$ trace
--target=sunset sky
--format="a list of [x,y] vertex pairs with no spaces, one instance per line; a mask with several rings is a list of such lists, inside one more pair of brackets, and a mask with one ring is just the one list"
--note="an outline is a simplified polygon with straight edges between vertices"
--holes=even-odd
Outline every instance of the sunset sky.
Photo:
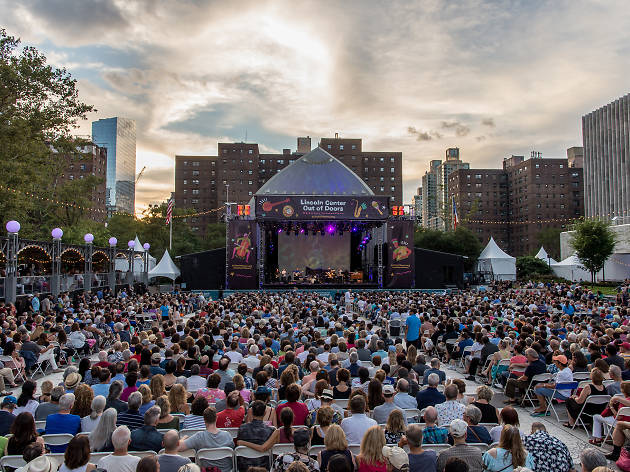
[[137,123],[137,170],[148,166],[135,194],[138,208],[166,199],[173,189],[174,154],[216,154],[218,141],[256,141],[265,151],[296,150],[295,136],[328,137],[363,137],[365,151],[403,151],[404,202],[410,202],[430,159],[441,159],[447,147],[460,147],[460,156],[474,167],[500,167],[503,157],[537,150],[547,157],[563,157],[568,147],[582,144],[580,116],[630,91],[630,5],[627,0],[419,1],[176,1],[0,0],[0,27],[43,51],[53,65],[66,67],[79,81],[81,99],[99,109],[77,132],[89,135],[91,120],[115,116],[134,118]]

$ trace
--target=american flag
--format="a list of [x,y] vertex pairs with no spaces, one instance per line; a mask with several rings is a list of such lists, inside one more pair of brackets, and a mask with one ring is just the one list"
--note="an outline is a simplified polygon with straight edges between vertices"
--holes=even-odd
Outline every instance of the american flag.
[[453,229],[456,230],[457,228],[458,221],[458,217],[456,205],[454,195],[452,198],[453,223]]
[[171,223],[172,217],[173,206],[174,204],[172,197],[170,200],[169,198],[166,214],[166,225],[168,225]]

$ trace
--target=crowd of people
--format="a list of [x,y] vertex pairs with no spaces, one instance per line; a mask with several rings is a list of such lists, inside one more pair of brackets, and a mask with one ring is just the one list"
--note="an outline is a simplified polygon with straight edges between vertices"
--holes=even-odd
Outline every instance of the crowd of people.
[[[111,453],[99,459],[97,468],[112,472],[194,472],[199,465],[207,472],[233,471],[233,456],[195,461],[195,453],[205,449],[246,447],[252,454],[237,454],[236,470],[252,472],[354,471],[363,472],[417,471],[464,472],[531,470],[537,472],[604,471],[608,464],[602,450],[606,436],[612,438],[611,460],[623,459],[625,437],[630,434],[630,420],[621,409],[630,405],[630,350],[627,284],[619,287],[619,297],[607,298],[576,285],[549,284],[514,287],[498,284],[483,292],[434,293],[373,291],[347,294],[338,298],[306,291],[236,293],[215,301],[191,293],[155,294],[120,291],[115,297],[107,292],[32,298],[27,307],[0,304],[2,363],[1,367],[0,454],[21,455],[26,463],[22,471],[90,472],[97,466],[90,461],[93,453]],[[565,409],[568,429],[588,426],[591,446],[583,449],[577,466],[566,444],[547,432],[544,419]],[[30,377],[39,370],[63,370],[63,382],[44,381],[39,387]],[[531,416],[540,417],[527,432],[520,428],[518,404],[532,405]],[[47,434],[73,434],[68,444],[48,444]],[[478,384],[474,393],[454,370],[456,365]],[[491,403],[499,390],[505,392],[505,406]],[[9,395],[9,389],[20,386],[20,395]],[[609,395],[605,403],[588,400]],[[294,445],[277,453],[277,445]]]

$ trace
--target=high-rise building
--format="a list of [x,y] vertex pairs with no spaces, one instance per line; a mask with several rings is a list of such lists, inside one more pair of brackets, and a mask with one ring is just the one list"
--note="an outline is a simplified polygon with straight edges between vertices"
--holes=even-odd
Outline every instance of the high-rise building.
[[446,158],[437,168],[437,182],[436,205],[437,215],[441,217],[437,219],[438,228],[445,229],[450,226],[449,217],[451,210],[451,203],[448,198],[448,179],[451,173],[460,169],[469,169],[469,164],[461,161],[459,157],[459,148],[448,148],[446,151]]
[[[513,256],[534,255],[540,247],[539,232],[549,228],[565,228],[572,220],[584,215],[583,175],[581,167],[570,167],[568,158],[542,158],[540,153],[533,152],[530,159],[525,160],[523,156],[512,156],[503,160],[503,169],[461,169],[452,173],[448,183],[449,198],[454,198],[457,206],[460,223],[473,231],[483,244],[492,236],[503,249]],[[572,148],[569,154],[578,155],[580,150]]]
[[422,200],[422,187],[418,187],[416,194],[413,197],[414,217],[416,225],[422,225],[422,207],[423,209]]
[[586,217],[598,217],[610,219],[614,217],[630,217],[630,93],[582,117],[584,173],[584,181],[585,213]]
[[[203,214],[189,217],[189,222],[193,230],[204,234],[208,224],[219,220],[220,211],[207,211],[219,208],[227,201],[234,203],[247,204],[255,192],[271,177],[288,165],[311,150],[311,137],[298,137],[298,152],[293,152],[289,149],[284,149],[282,153],[260,153],[258,143],[218,143],[218,156],[191,156],[177,155],[175,161],[175,205],[180,208],[189,208]],[[377,195],[386,195],[391,196],[393,204],[402,204],[402,152],[362,152],[362,139],[342,139],[337,137],[321,139],[319,146],[341,161],[363,179]]]
[[429,169],[422,178],[422,223],[424,227],[432,228],[436,228],[440,225],[438,223],[437,196],[438,191],[437,170],[441,162],[441,160],[432,160],[430,163]]
[[101,119],[92,123],[92,139],[98,146],[107,148],[106,202],[108,213],[119,212],[134,214],[135,210],[135,183],[136,161],[136,125],[134,120],[118,117]]

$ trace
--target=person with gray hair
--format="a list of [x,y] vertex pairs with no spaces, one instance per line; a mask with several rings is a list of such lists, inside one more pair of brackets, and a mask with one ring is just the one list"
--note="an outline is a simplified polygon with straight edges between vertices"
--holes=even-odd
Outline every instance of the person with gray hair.
[[451,383],[445,387],[444,394],[446,398],[445,402],[436,404],[435,406],[438,413],[438,426],[447,425],[456,419],[462,419],[466,407],[458,401],[457,397],[459,392],[457,384]]
[[609,369],[609,373],[610,377],[613,382],[606,386],[606,391],[608,395],[613,396],[621,394],[622,371],[618,365],[612,364]]
[[178,454],[179,440],[179,435],[177,431],[173,430],[169,430],[164,434],[163,439],[164,452],[158,456],[158,461],[160,468],[160,472],[178,472],[181,467],[192,462],[188,458]]
[[108,408],[103,412],[97,425],[94,430],[90,433],[89,438],[90,446],[92,452],[109,452],[114,451],[114,447],[112,443],[112,434],[116,428],[117,414],[116,410],[112,408]]
[[484,426],[480,426],[479,423],[482,417],[482,411],[476,406],[470,405],[465,408],[463,419],[468,424],[466,440],[467,443],[483,443],[490,444],[492,443],[492,439],[488,431]]
[[81,432],[91,432],[97,425],[105,408],[106,402],[105,396],[99,395],[93,398],[91,405],[91,414],[82,418],[81,421]]
[[115,429],[111,435],[111,440],[114,450],[113,454],[105,457],[98,462],[99,469],[103,469],[107,471],[126,472],[135,472],[140,458],[136,456],[132,456],[128,454],[128,448],[131,441],[131,433],[126,426],[120,426]]
[[129,409],[123,413],[118,414],[117,426],[126,425],[132,431],[143,426],[144,424],[144,417],[139,413],[139,409],[142,403],[142,394],[139,392],[134,392],[129,395],[127,404]]
[[51,397],[49,402],[40,403],[37,408],[35,412],[35,421],[44,421],[49,415],[54,414],[59,412],[59,400],[65,393],[65,389],[61,386],[57,386],[52,389],[51,393]]
[[427,378],[428,385],[426,389],[419,391],[416,396],[416,400],[417,408],[421,410],[429,406],[434,406],[446,401],[446,396],[437,389],[440,379],[437,373],[431,373]]
[[595,468],[600,467],[606,467],[608,463],[605,455],[597,449],[588,447],[582,450],[580,454],[580,460],[581,468],[582,472],[592,472]]
[[438,375],[439,379],[439,383],[443,384],[446,380],[446,373],[440,369],[440,362],[438,358],[433,358],[430,363],[430,367],[424,371],[423,380],[422,384],[427,385],[429,376],[434,373]]
[[396,385],[397,394],[394,397],[394,402],[399,408],[406,409],[413,409],[417,407],[417,403],[415,398],[409,394],[409,384],[408,380],[404,379],[399,379]]
[[423,438],[423,432],[422,427],[418,424],[412,424],[407,427],[405,434],[399,443],[399,447],[404,447],[406,444],[409,448],[408,459],[409,457],[409,471],[412,472],[424,471],[425,470],[432,471],[436,470],[437,462],[437,455],[436,451],[430,450],[425,450],[422,448]]
[[161,450],[162,446],[163,434],[156,430],[161,411],[160,407],[154,406],[149,408],[144,415],[144,426],[136,429],[131,433],[131,449],[134,451],[145,451],[152,450],[157,453]]
[[[69,434],[76,435],[81,429],[81,418],[77,415],[70,414],[75,401],[75,396],[71,393],[66,393],[59,398],[59,412],[48,416],[46,420],[45,434]],[[51,453],[59,453],[64,452],[68,444],[60,446],[50,446]]]

